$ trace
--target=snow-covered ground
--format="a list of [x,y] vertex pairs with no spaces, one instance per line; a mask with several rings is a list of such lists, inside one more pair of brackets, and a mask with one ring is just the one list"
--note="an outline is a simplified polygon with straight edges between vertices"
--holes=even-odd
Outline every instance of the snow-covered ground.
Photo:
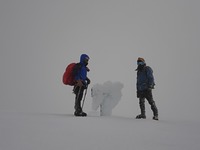
[[145,120],[137,120],[132,117],[122,116],[101,117],[90,114],[88,117],[75,117],[71,114],[31,113],[22,113],[0,112],[0,149],[3,150],[198,150],[200,147],[200,129],[199,131],[200,122],[184,119],[186,120],[175,120],[168,118],[163,118],[159,121],[155,121],[149,118]]
[[[199,98],[200,72],[200,41],[200,1],[195,0],[103,0],[0,0],[0,123],[0,150],[200,150],[200,102]],[[75,94],[72,94],[72,87],[62,85],[62,76],[67,64],[79,61],[80,56],[84,52],[91,57],[88,66],[90,70],[88,76],[91,80],[83,110],[90,115],[85,118],[73,117]],[[153,94],[159,113],[159,121],[151,120],[152,114],[149,104],[146,102],[147,120],[141,120],[133,119],[139,112],[139,105],[136,96],[136,61],[138,57],[144,57],[147,65],[153,68],[156,85]],[[123,83],[122,96],[109,117],[101,117],[91,111],[92,100],[91,89],[97,83],[102,84],[106,81],[118,82]]]

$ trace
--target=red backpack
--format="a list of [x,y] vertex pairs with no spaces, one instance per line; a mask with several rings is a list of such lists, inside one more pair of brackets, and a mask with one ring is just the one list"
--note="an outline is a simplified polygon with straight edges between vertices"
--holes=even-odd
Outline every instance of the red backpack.
[[73,70],[76,64],[77,63],[72,63],[67,66],[65,71],[63,75],[63,84],[73,86],[75,83],[74,75],[73,74]]

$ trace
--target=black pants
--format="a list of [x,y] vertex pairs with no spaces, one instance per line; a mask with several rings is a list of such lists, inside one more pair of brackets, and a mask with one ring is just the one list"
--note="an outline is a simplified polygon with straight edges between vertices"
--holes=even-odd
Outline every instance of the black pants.
[[145,115],[145,98],[146,98],[148,102],[151,106],[152,112],[153,110],[153,115],[156,116],[158,116],[158,110],[156,106],[155,101],[153,99],[152,90],[148,90],[140,92],[139,97],[139,103],[141,111],[141,114],[144,115]]
[[74,87],[73,91],[76,96],[75,97],[75,106],[74,107],[76,111],[82,111],[81,105],[81,101],[83,97],[83,93],[85,89],[85,87],[84,86],[80,87],[78,86],[74,86]]

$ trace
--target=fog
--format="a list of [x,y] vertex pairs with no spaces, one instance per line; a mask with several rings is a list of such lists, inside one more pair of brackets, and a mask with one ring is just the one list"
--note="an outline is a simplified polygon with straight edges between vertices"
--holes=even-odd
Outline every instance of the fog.
[[[113,111],[114,115],[135,117],[139,112],[139,105],[136,96],[136,61],[138,57],[143,57],[148,65],[153,69],[156,85],[153,91],[153,95],[159,111],[159,118],[165,118],[169,117],[178,118],[183,118],[188,117],[192,119],[200,119],[199,114],[199,107],[200,103],[198,95],[200,82],[199,56],[200,38],[200,9],[199,11],[200,1],[192,0],[170,0],[166,1],[148,0],[139,1],[133,0],[101,0],[97,1],[91,0],[69,0],[65,1],[61,0],[36,0],[32,1],[14,0],[0,0],[0,68],[1,72],[0,79],[0,111],[23,112],[36,112],[73,114],[74,108],[74,94],[72,94],[72,87],[66,86],[62,84],[62,75],[67,65],[72,62],[79,62],[79,58],[82,53],[86,53],[90,56],[89,67],[91,71],[87,74],[91,81],[90,88],[97,83],[101,84],[107,81],[119,82],[123,83],[122,96],[121,100],[117,106]],[[88,91],[83,110],[87,112],[91,111],[91,103],[92,101],[90,89]],[[150,107],[147,106],[147,116],[151,116]]]

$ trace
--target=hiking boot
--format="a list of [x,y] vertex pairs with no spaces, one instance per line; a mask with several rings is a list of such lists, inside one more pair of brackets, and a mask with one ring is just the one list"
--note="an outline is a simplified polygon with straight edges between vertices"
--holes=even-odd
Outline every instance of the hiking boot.
[[140,114],[141,115],[137,115],[136,118],[137,119],[146,119],[146,115]]
[[81,111],[82,112],[78,111],[75,111],[74,114],[76,116],[87,116],[87,114],[85,112]]
[[159,116],[153,116],[153,120],[159,120],[158,117]]

